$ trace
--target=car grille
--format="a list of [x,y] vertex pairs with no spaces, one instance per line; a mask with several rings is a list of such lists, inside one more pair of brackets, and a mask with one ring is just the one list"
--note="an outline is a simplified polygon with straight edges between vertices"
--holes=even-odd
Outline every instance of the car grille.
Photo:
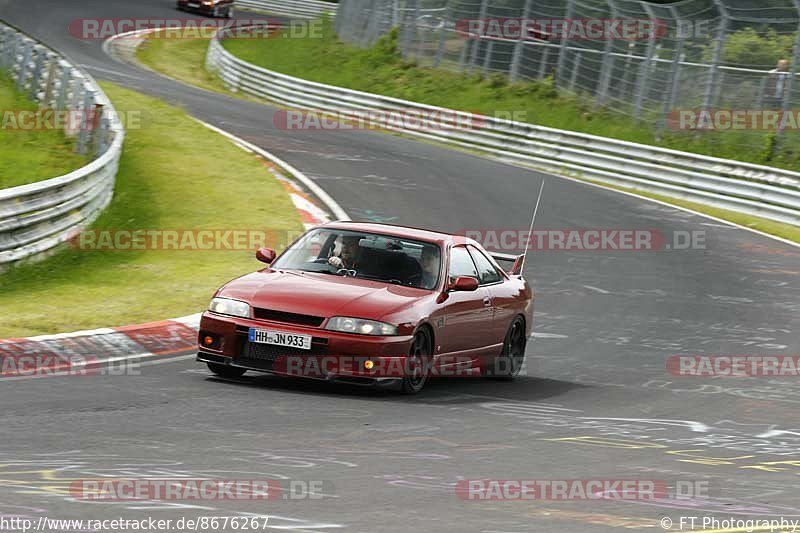
[[314,316],[280,311],[260,308],[254,308],[253,313],[255,318],[263,320],[317,327],[321,325],[325,318]]
[[312,340],[312,345],[310,350],[305,350],[296,348],[260,343],[252,343],[245,339],[243,341],[242,350],[240,356],[235,359],[247,366],[268,370],[272,370],[274,361],[282,357],[307,356],[314,356],[325,355],[327,339],[322,339],[314,337]]

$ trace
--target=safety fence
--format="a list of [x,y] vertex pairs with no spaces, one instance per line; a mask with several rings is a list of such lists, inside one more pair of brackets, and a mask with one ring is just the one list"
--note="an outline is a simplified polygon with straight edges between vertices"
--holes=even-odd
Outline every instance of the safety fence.
[[[785,111],[800,108],[800,85],[797,74],[800,64],[800,0],[685,0],[664,4],[639,0],[341,0],[335,27],[341,40],[367,47],[396,27],[399,31],[398,46],[403,56],[422,64],[459,72],[502,76],[512,82],[538,80],[551,77],[560,91],[575,95],[589,105],[599,107],[657,126],[660,131],[668,131],[678,113],[689,110]],[[766,143],[770,134],[778,139],[773,153],[787,142],[797,151],[797,124],[737,137],[739,144]],[[786,141],[788,130],[796,134]]]
[[[0,190],[0,269],[22,259],[41,255],[69,239],[75,232],[93,222],[111,200],[125,132],[119,117],[106,95],[91,77],[62,56],[14,28],[0,22],[0,70],[15,84],[17,89],[39,104],[41,110],[51,110],[54,124],[63,126],[66,134],[75,137],[77,152],[94,156],[93,161],[81,168],[60,177],[42,176],[43,181]],[[49,116],[41,111],[37,116]]]

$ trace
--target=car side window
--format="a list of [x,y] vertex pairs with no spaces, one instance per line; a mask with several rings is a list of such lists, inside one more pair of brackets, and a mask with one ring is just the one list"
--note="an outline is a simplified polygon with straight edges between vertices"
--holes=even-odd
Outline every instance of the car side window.
[[469,251],[479,271],[479,280],[481,284],[489,284],[499,282],[503,279],[489,259],[479,250],[473,246],[469,246]]
[[473,277],[479,279],[477,270],[473,261],[465,247],[461,246],[451,248],[450,256],[449,277],[451,283],[458,277],[462,276],[469,277]]

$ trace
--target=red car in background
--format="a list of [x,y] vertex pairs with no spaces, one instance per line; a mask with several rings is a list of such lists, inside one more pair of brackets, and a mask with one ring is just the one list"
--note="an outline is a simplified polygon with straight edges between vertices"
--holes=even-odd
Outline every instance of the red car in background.
[[[198,360],[206,363],[213,373],[226,377],[239,377],[248,370],[368,385],[398,385],[405,393],[419,393],[432,375],[481,375],[510,379],[517,375],[524,359],[526,343],[532,328],[533,292],[520,273],[521,258],[488,253],[475,241],[465,237],[418,229],[371,223],[335,222],[309,230],[276,259],[274,251],[263,247],[255,255],[270,267],[233,280],[218,290],[200,321]],[[514,267],[507,273],[495,260],[514,260]]]
[[234,13],[234,0],[177,0],[176,8],[182,10],[198,12],[207,16],[218,18],[222,17],[227,18],[232,18]]

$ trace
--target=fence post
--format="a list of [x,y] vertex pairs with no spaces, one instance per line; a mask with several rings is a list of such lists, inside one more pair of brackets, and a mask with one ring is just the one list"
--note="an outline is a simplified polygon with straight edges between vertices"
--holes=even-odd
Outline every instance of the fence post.
[[377,40],[379,31],[379,25],[382,0],[373,0],[369,16],[370,17],[367,25],[366,36],[365,40],[367,45],[372,45]]
[[90,136],[90,130],[92,126],[90,123],[91,114],[93,109],[94,93],[91,89],[86,88],[85,92],[83,94],[83,102],[81,110],[81,119],[79,137],[78,135],[77,152],[80,154],[86,154],[88,148]]
[[105,119],[104,105],[99,103],[94,103],[91,116],[91,125],[90,127],[92,150],[95,155],[100,155],[100,148],[103,143],[103,137],[104,133],[103,128],[103,123]]
[[[789,112],[791,105],[792,93],[796,84],[796,78],[798,70],[798,62],[800,62],[800,28],[799,26],[793,50],[793,57],[790,64],[789,75],[786,85],[782,101],[782,107],[783,115]],[[783,137],[783,129],[779,127],[776,136],[775,150],[777,150]],[[794,0],[795,7],[800,15],[800,0]]]
[[484,75],[487,75],[489,70],[492,55],[494,46],[494,40],[489,38],[487,44],[485,48],[483,66],[482,70]]
[[[519,71],[525,38],[525,29],[527,26],[527,21],[530,17],[530,13],[533,0],[525,0],[522,17],[522,23],[520,26],[520,34],[518,39],[514,46],[511,63],[509,77],[512,83],[517,81],[519,77]],[[571,3],[572,0],[567,0]]]
[[[417,23],[417,37],[418,39],[415,48],[415,57],[417,62],[421,65],[420,58],[425,54],[424,50],[428,40],[428,35],[433,33],[432,29],[427,24],[420,26]],[[418,3],[416,12],[417,20],[418,21],[421,13],[420,8]]]
[[363,0],[361,10],[360,8],[357,20],[356,31],[358,34],[358,42],[360,46],[365,47],[369,45],[368,38],[369,40],[368,27],[370,21],[370,17],[374,9],[374,1],[368,0]]
[[397,27],[400,23],[401,19],[399,3],[399,0],[392,0],[392,19],[391,23],[392,27]]
[[551,47],[549,46],[544,46],[541,57],[539,70],[538,75],[538,79],[542,79],[546,77],[547,67],[549,63],[549,58]]
[[721,13],[721,18],[718,36],[715,44],[711,61],[709,73],[706,85],[702,110],[710,110],[716,91],[718,79],[719,68],[726,39],[729,22],[729,17],[727,9],[721,0],[712,0]]
[[434,66],[439,68],[443,55],[445,46],[447,31],[447,24],[453,17],[454,5],[453,5],[456,0],[448,0],[447,2],[445,14],[442,20],[442,26],[440,31],[436,54],[434,61]]
[[106,152],[110,143],[108,143],[110,131],[110,121],[104,114],[100,120],[98,132],[96,132],[96,144],[97,148],[96,155],[99,156]]
[[[662,130],[666,127],[668,117],[675,105],[680,82],[681,68],[681,64],[684,59],[683,48],[684,50],[685,42],[682,32],[677,35],[677,43],[674,52],[673,60],[668,85],[668,89],[664,100],[663,115],[659,125]],[[669,8],[673,18],[676,22],[676,27],[679,23],[679,17],[676,8],[671,5]]]
[[[409,18],[414,17],[413,13],[409,16],[410,10],[408,6],[408,1],[406,4],[402,17],[403,21],[402,28],[401,49],[401,53],[405,58],[409,51],[411,44],[411,25],[409,22]],[[421,0],[413,0],[416,5]],[[416,30],[416,21],[414,21],[414,27]]]
[[[650,77],[650,68],[654,54],[656,37],[654,33],[648,41],[646,59],[640,64],[639,75],[637,79],[636,95],[635,100],[634,117],[637,122],[641,120],[642,109],[644,97],[647,89],[647,83]],[[655,16],[653,10],[647,3],[643,3],[642,6],[649,16],[651,21],[655,21]]]
[[[611,52],[613,44],[613,40],[606,36],[606,43],[604,48],[604,52],[601,69],[601,76],[595,100],[595,106],[600,106],[604,104],[606,99],[612,73],[614,66],[614,58]],[[616,7],[615,0],[606,0],[610,10],[612,19],[617,18],[618,11]]]
[[721,100],[725,81],[726,71],[722,68],[720,68],[718,74],[715,92],[712,99],[712,107],[719,107],[721,104]]
[[459,69],[461,72],[465,72],[467,68],[467,58],[468,52],[472,45],[471,43],[473,40],[468,33],[465,39],[463,39],[463,43],[459,58]]
[[11,29],[4,27],[0,27],[0,66],[4,71],[7,67],[8,50],[12,43],[12,36],[13,34]]
[[[628,42],[628,50],[626,55],[624,64],[623,69],[623,73],[621,82],[617,91],[618,96],[624,97],[626,89],[629,84],[629,74],[631,71],[630,67],[634,53],[634,51],[636,44],[634,41]],[[632,93],[636,93],[633,90]]]
[[45,49],[39,46],[35,47],[36,56],[33,73],[31,81],[30,95],[34,101],[38,101],[38,95],[41,85],[44,66],[44,61],[46,53]]
[[419,44],[422,39],[421,34],[421,30],[419,24],[419,20],[421,15],[420,6],[422,0],[414,0],[413,27],[413,38],[417,45],[415,48],[415,57],[418,61],[419,57]]
[[34,46],[32,42],[23,40],[23,48],[22,57],[17,76],[17,87],[18,91],[22,92],[26,81],[28,64],[31,58],[33,46]]
[[336,17],[335,17],[333,22],[334,26],[334,32],[338,35],[342,35],[342,25],[343,21],[347,19],[346,14],[350,1],[351,0],[340,0],[337,7]]
[[71,75],[71,69],[65,65],[61,65],[59,61],[62,68],[58,95],[57,94],[55,109],[62,110],[66,109],[66,100],[68,95]]
[[6,36],[3,54],[3,68],[9,70],[13,68],[14,56],[15,58],[17,43],[17,33],[9,29]]
[[[476,36],[472,45],[470,58],[469,61],[470,68],[474,67],[477,61],[477,56],[481,41],[481,36]],[[482,0],[478,17],[480,26],[482,29],[485,25],[485,20],[487,15],[488,7],[489,0]]]
[[580,67],[582,55],[580,52],[576,52],[572,71],[570,81],[569,89],[571,92],[575,92],[575,88],[578,74]]
[[[566,63],[566,57],[568,50],[567,46],[568,36],[566,30],[561,39],[558,55],[557,66],[555,80],[557,86],[559,79],[564,71],[565,61]],[[569,21],[574,17],[574,0],[567,0],[565,15],[566,21],[569,25]]]
[[55,87],[57,76],[57,58],[52,58],[52,60],[48,63],[47,74],[43,99],[42,104],[45,107],[49,107],[53,100],[53,94]]
[[757,102],[756,109],[761,109],[764,104],[764,99],[768,78],[764,77],[759,85]]

